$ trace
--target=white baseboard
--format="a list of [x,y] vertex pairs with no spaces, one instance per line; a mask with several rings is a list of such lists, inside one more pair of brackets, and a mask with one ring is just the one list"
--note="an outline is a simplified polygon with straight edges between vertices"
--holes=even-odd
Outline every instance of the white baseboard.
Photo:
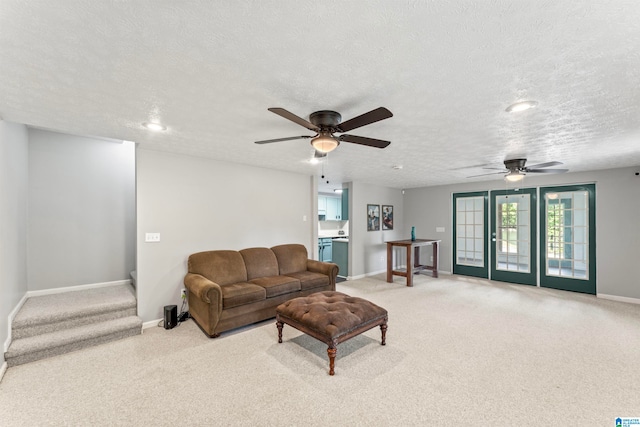
[[16,306],[11,312],[8,317],[8,327],[7,338],[4,344],[4,352],[7,352],[11,342],[12,336],[12,323],[16,315],[26,301],[28,291],[21,299]]
[[599,298],[610,300],[635,304],[640,304],[640,299],[636,298],[625,297],[612,295],[602,294],[599,293],[596,295],[598,299]]
[[4,363],[0,366],[0,382],[1,382],[4,375],[8,367],[7,363],[6,362],[2,362]]
[[122,285],[131,284],[130,278],[125,280],[121,280],[109,282],[104,282],[84,285],[80,285],[67,287],[55,288],[42,290],[30,291],[27,292],[27,297],[32,297],[37,296],[48,295],[67,292],[72,291],[77,291],[98,288],[114,286]]
[[143,332],[146,329],[154,327],[157,327],[158,325],[163,319],[156,319],[158,320],[154,320],[146,322],[143,323],[142,328]]
[[4,344],[4,352],[7,352],[11,342],[12,323],[16,315],[25,302],[27,298],[31,297],[56,294],[72,291],[77,291],[98,288],[122,285],[131,284],[131,280],[127,279],[128,280],[123,280],[90,284],[41,290],[31,291],[27,291],[20,301],[8,316],[8,331],[7,338]]

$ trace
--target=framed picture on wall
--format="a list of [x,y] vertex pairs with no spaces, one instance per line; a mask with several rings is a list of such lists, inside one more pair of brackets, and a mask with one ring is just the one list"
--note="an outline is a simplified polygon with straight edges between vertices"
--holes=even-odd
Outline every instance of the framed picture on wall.
[[368,204],[367,207],[367,231],[376,231],[380,230],[380,205]]
[[382,205],[382,230],[393,230],[393,206],[391,205]]

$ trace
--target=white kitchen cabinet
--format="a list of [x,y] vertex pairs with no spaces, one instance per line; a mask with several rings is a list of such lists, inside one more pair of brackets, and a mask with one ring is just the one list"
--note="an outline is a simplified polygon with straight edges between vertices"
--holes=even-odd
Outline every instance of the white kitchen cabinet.
[[327,208],[327,203],[326,201],[327,197],[325,196],[319,196],[318,199],[318,211],[325,212],[326,212]]
[[[325,220],[329,220],[333,221],[342,219],[342,206],[341,199],[336,197],[324,197],[324,202],[326,205],[326,215]],[[319,207],[319,211],[321,210]],[[320,207],[320,200],[319,205]]]

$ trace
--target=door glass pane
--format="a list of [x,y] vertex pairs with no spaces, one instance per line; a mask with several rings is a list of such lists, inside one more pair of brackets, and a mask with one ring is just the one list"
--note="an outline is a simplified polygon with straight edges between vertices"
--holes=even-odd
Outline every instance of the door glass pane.
[[456,203],[457,233],[457,238],[456,263],[460,265],[477,266],[481,267],[484,266],[483,247],[484,249],[484,197],[480,196],[478,197],[458,198]]
[[496,196],[496,258],[495,262],[496,270],[524,272],[529,273],[530,269],[529,247],[530,241],[530,194],[521,194],[519,195],[512,195]]
[[545,193],[546,231],[545,241],[546,251],[546,275],[588,280],[588,218],[588,191],[580,191],[549,193]]

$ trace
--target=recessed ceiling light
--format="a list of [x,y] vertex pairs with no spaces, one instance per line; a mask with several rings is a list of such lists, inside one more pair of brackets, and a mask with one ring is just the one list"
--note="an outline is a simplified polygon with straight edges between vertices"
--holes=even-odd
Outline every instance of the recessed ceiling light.
[[338,193],[339,194],[343,193],[343,190],[341,189],[334,189],[334,193]]
[[392,168],[396,170],[400,170],[404,168],[403,167],[402,165],[394,165]]
[[534,101],[521,101],[523,102],[518,102],[513,104],[506,108],[505,112],[518,112],[526,110],[534,107],[537,106],[538,102]]
[[142,124],[142,126],[149,130],[157,132],[166,130],[166,127],[158,123],[148,122],[146,122]]

